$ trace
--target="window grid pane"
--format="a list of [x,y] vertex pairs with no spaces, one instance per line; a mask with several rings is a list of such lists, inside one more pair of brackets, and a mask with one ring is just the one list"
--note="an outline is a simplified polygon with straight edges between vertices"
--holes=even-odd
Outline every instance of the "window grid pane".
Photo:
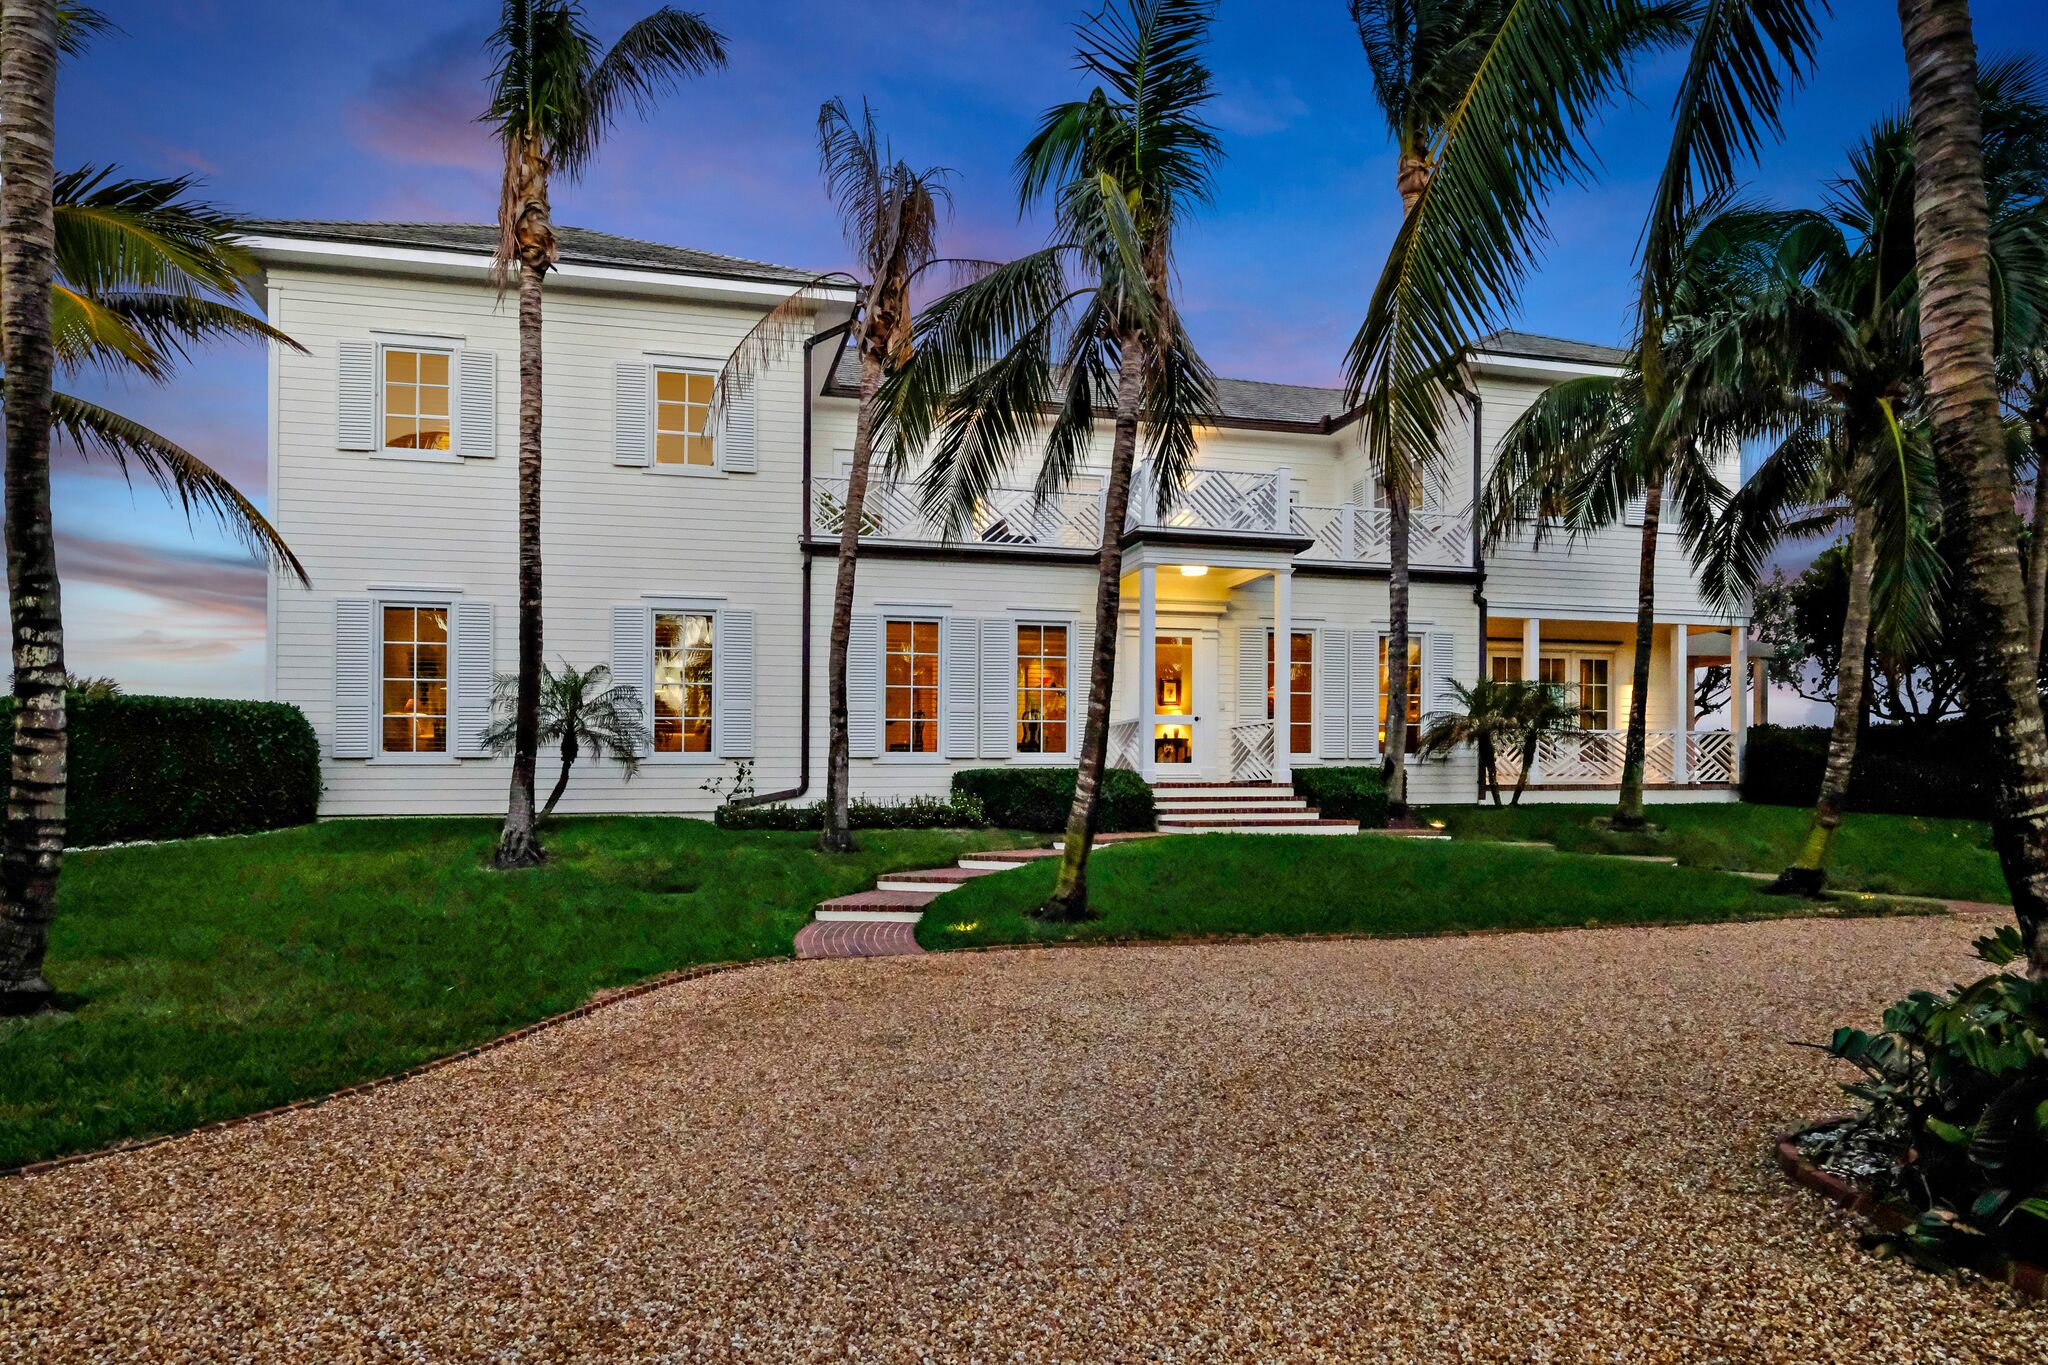
[[1609,728],[1609,664],[1606,659],[1582,658],[1579,662],[1579,722],[1582,729],[1603,730]]
[[714,622],[711,614],[655,614],[653,669],[654,750],[659,753],[710,753],[712,745]]
[[382,613],[383,642],[380,710],[383,753],[443,753],[447,747],[448,689],[448,648],[446,608],[386,605]]
[[[1411,637],[1408,647],[1408,672],[1407,722],[1404,752],[1419,753],[1420,743],[1421,700],[1420,692],[1421,640]],[[1389,641],[1383,637],[1379,643],[1379,725],[1378,738],[1381,749],[1385,748],[1389,682],[1387,665]]]
[[1019,626],[1017,638],[1017,752],[1022,753],[1065,753],[1067,748],[1067,726],[1068,634],[1066,626]]
[[449,353],[400,348],[386,348],[384,355],[384,446],[396,449],[448,451],[451,447]]
[[937,753],[938,737],[939,623],[934,620],[890,620],[885,623],[884,712],[884,748],[890,753]]
[[656,370],[655,461],[658,465],[704,468],[714,467],[714,455],[709,423],[715,376],[676,370]]
[[[1312,753],[1313,637],[1312,632],[1296,632],[1291,635],[1289,679],[1289,752],[1299,754]],[[1266,717],[1273,720],[1276,701],[1273,631],[1267,631],[1267,680]]]

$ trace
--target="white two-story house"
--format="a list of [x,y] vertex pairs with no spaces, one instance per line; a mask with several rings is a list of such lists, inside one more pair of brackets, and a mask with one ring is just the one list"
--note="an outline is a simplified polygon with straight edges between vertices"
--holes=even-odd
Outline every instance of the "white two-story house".
[[[856,404],[843,327],[851,296],[821,301],[813,342],[711,412],[715,376],[750,327],[812,272],[566,228],[546,302],[543,509],[546,655],[582,666],[601,661],[636,692],[653,742],[632,781],[616,763],[589,764],[570,782],[565,810],[708,813],[746,763],[755,791],[813,800],[822,789],[830,601]],[[328,815],[500,812],[508,766],[483,750],[494,678],[515,666],[517,310],[487,279],[494,226],[269,221],[251,229],[272,320],[305,349],[273,348],[268,372],[273,519],[312,575],[311,589],[274,577],[269,596],[268,693],[303,709],[323,741]],[[1223,379],[1193,473],[1164,514],[1142,466],[1127,527],[1111,760],[1159,782],[1284,782],[1301,766],[1378,763],[1383,735],[1388,519],[1367,473],[1358,421],[1334,390]],[[865,510],[849,674],[854,790],[879,800],[942,791],[961,767],[1071,763],[1082,733],[1101,509],[1099,477],[1037,500],[1028,466],[977,510],[971,530],[948,540],[922,517],[914,486],[876,483]],[[1470,377],[1479,402],[1460,416],[1414,524],[1411,660],[1419,671],[1412,716],[1450,705],[1452,680],[1529,676],[1574,688],[1583,729],[1541,753],[1532,779],[1539,796],[1586,796],[1618,781],[1635,629],[1639,529],[1624,524],[1577,542],[1476,544],[1471,504],[1492,450],[1532,397],[1563,377],[1608,371],[1621,357],[1606,347],[1500,332],[1477,348]],[[1749,687],[1736,687],[1720,714],[1697,718],[1692,683],[1711,664],[1750,678],[1744,627],[1702,600],[1675,537],[1661,549],[1651,690],[1650,783],[1660,799],[1725,798],[1747,718]],[[1475,760],[1409,758],[1415,800],[1459,803],[1479,795]]]

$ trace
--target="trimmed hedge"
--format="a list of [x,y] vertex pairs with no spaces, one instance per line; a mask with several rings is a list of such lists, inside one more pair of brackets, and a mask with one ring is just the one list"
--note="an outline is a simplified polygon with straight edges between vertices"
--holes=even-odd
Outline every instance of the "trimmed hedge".
[[[920,796],[896,803],[880,803],[857,799],[849,802],[849,823],[853,829],[986,828],[991,823],[977,802],[956,795],[952,798]],[[713,815],[718,828],[730,830],[820,830],[823,824],[823,802],[802,805],[720,806]]]
[[[1867,726],[1860,740],[1847,801],[1848,809],[1874,813],[1988,819],[1992,811],[1995,781],[1985,734],[1968,720],[1945,722],[1931,727]],[[1828,728],[1757,725],[1749,729],[1741,793],[1746,803],[1809,806],[1817,799],[1830,735]]]
[[[951,786],[956,798],[969,797],[979,802],[994,826],[1040,832],[1064,831],[1074,798],[1077,770],[1070,767],[1019,767],[969,769],[954,774]],[[1152,791],[1137,773],[1120,767],[1106,770],[1098,802],[1098,833],[1150,832],[1158,827]]]
[[[71,694],[66,708],[69,737],[66,844],[76,847],[135,840],[166,839],[256,831],[309,823],[316,817],[321,788],[318,741],[309,722],[296,707],[281,703],[133,695]],[[0,720],[11,734],[15,702],[0,697]]]
[[1380,770],[1377,766],[1304,766],[1293,769],[1292,780],[1295,791],[1320,813],[1321,818],[1357,820],[1362,828],[1382,828],[1388,821],[1389,802]]

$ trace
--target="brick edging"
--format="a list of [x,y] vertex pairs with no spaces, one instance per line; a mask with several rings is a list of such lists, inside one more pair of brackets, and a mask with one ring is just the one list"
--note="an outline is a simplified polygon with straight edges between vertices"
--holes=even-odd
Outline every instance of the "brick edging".
[[697,978],[796,960],[785,954],[707,964],[674,970],[634,984],[601,992],[578,1007],[547,1017],[459,1051],[437,1057],[410,1068],[319,1095],[169,1133],[161,1134],[0,1170],[0,1179],[32,1176],[117,1155],[128,1154],[173,1141],[218,1133],[303,1111],[398,1084],[506,1046],[621,1003]]
[[[1814,1164],[1798,1148],[1799,1137],[1830,1125],[1820,1124],[1779,1136],[1775,1149],[1777,1163],[1790,1181],[1816,1192],[1889,1233],[1903,1233],[1914,1221],[1905,1211],[1876,1194]],[[1992,1252],[1971,1268],[1986,1278],[2007,1285],[2022,1295],[2048,1301],[2048,1268]]]

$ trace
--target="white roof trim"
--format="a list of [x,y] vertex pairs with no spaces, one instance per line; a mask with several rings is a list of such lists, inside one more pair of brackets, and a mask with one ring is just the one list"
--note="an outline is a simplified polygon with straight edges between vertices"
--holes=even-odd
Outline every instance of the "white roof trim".
[[1622,367],[1545,359],[1480,351],[1473,353],[1470,363],[1475,369],[1510,375],[1537,378],[1620,377],[1626,372]]

